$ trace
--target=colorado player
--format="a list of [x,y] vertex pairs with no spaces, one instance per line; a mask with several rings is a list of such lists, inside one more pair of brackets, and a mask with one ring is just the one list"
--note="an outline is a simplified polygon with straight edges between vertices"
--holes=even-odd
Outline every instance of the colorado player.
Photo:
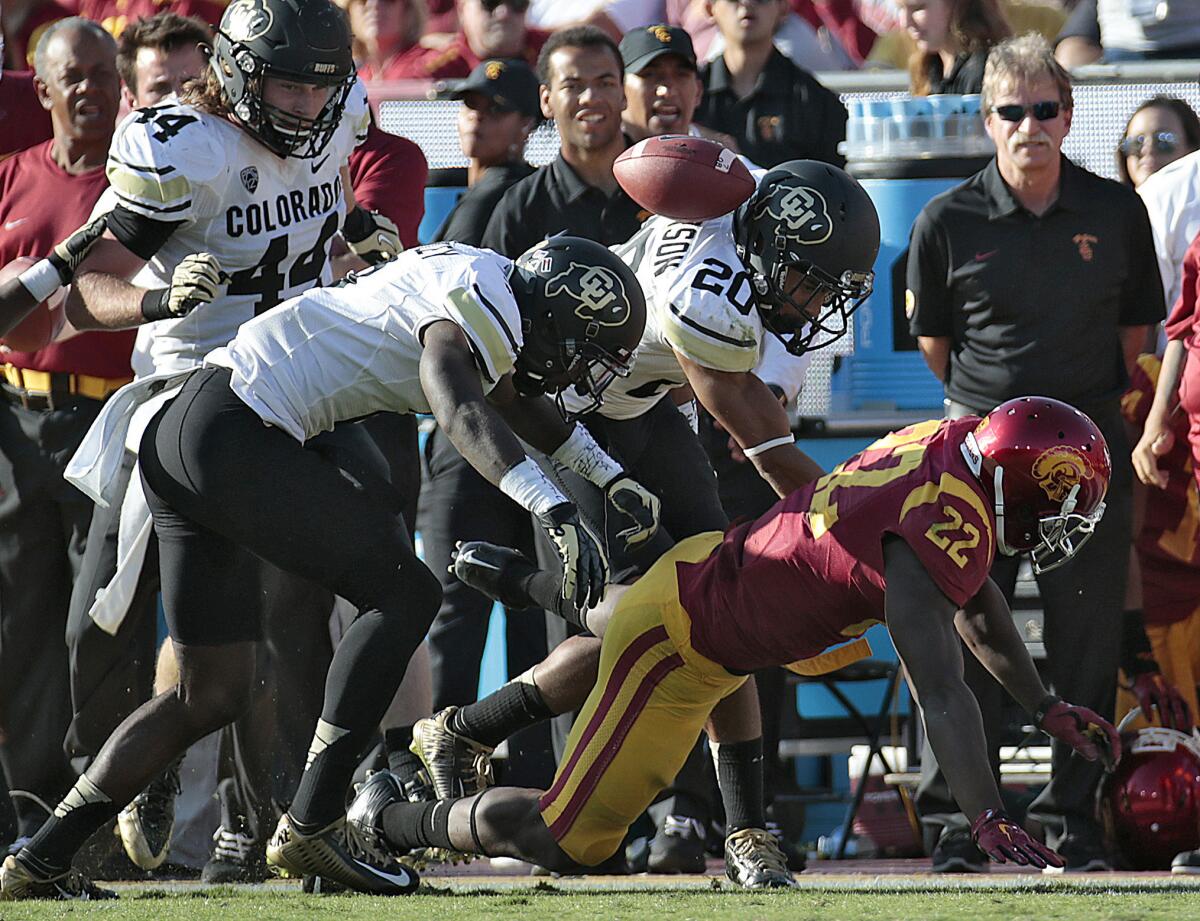
[[[563,595],[582,606],[599,600],[606,576],[603,556],[567,499],[526,456],[515,433],[602,488],[613,504],[632,519],[631,540],[651,534],[657,526],[657,502],[579,427],[568,424],[542,394],[575,387],[598,399],[612,377],[626,373],[644,324],[645,307],[639,284],[628,268],[602,246],[579,238],[556,237],[514,262],[455,243],[418,248],[341,286],[311,291],[244,325],[232,343],[210,355],[204,368],[133,383],[112,399],[88,438],[120,453],[134,404],[167,386],[167,404],[150,420],[139,449],[143,480],[159,536],[164,603],[181,670],[180,687],[145,704],[124,722],[30,844],[0,869],[0,897],[54,896],[78,847],[187,745],[237,716],[250,692],[260,615],[252,596],[257,557],[314,581],[355,603],[361,611],[335,652],[326,683],[326,699],[299,791],[268,846],[268,862],[293,874],[319,875],[359,890],[398,895],[416,889],[416,875],[397,864],[373,865],[353,830],[343,830],[343,795],[362,748],[390,703],[410,654],[422,640],[440,602],[440,583],[414,556],[406,531],[370,479],[355,480],[318,451],[304,449],[304,442],[341,421],[377,412],[432,412],[458,449],[480,472],[535,515],[561,555]],[[100,496],[112,467],[99,452],[90,489]]]
[[[598,409],[570,391],[561,396],[567,409],[580,414],[595,436],[662,500],[662,529],[632,554],[611,551],[615,578],[625,582],[644,572],[676,542],[727,524],[708,457],[667,393],[689,384],[701,404],[726,428],[781,497],[820,476],[821,470],[795,446],[785,411],[755,370],[774,353],[800,354],[816,344],[816,331],[828,337],[845,330],[848,316],[869,292],[879,239],[878,215],[864,190],[839,168],[811,161],[792,161],[766,173],[753,196],[734,214],[696,225],[654,217],[617,252],[636,272],[647,295],[647,322],[632,373],[614,383]],[[717,718],[739,731],[727,734],[717,761],[730,831],[726,841],[726,873],[739,884],[752,887],[788,885],[792,880],[772,837],[765,830],[761,790],[761,733],[753,683],[719,707]],[[457,774],[470,790],[473,759],[465,759],[460,773],[445,755],[480,741],[486,749],[545,712],[540,706],[446,709],[418,725],[413,739],[435,782]],[[497,692],[514,698],[537,693],[540,671],[572,672],[580,702],[594,683],[598,640],[582,636],[562,643],[538,668]],[[571,620],[578,616],[553,598],[553,574],[504,593],[505,604],[547,606]],[[598,532],[605,527],[603,496],[568,473],[561,475],[566,489],[580,505],[582,515]],[[484,544],[458,562],[465,581],[484,591],[506,560],[489,558]],[[602,634],[604,612],[592,611],[585,625]],[[477,711],[486,712],[487,726],[471,718]],[[437,792],[449,796],[448,778]]]
[[[348,811],[347,823],[380,848],[439,847],[516,857],[556,870],[598,863],[619,846],[629,825],[676,772],[715,705],[756,669],[779,665],[807,672],[869,655],[864,640],[841,645],[885,620],[922,708],[927,732],[963,809],[974,816],[973,840],[995,860],[1039,867],[1063,865],[1061,859],[1006,816],[989,767],[978,706],[962,678],[960,639],[1030,713],[1039,728],[1091,759],[1120,756],[1120,739],[1112,726],[1088,709],[1067,704],[1047,692],[1016,630],[1005,600],[988,575],[995,553],[1029,552],[1042,571],[1065,561],[1078,550],[1101,516],[1111,468],[1104,437],[1090,419],[1070,406],[1044,398],[1021,398],[1001,405],[985,418],[925,422],[888,435],[817,481],[794,492],[756,521],[681,541],[619,599],[603,639],[599,680],[584,706],[553,784],[547,792],[501,787],[446,803],[406,803],[393,776],[383,773],[369,779]],[[556,709],[557,683],[546,683],[546,703]]]

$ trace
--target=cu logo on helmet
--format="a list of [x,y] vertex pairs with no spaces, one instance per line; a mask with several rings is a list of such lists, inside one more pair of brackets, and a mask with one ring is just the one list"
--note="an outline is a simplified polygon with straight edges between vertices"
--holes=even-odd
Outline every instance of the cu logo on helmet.
[[786,229],[783,235],[803,245],[812,245],[825,242],[831,236],[833,227],[825,199],[819,191],[810,187],[780,183],[776,190],[763,204],[763,211]]
[[609,269],[572,262],[569,267],[549,280],[546,285],[546,296],[551,299],[563,294],[577,302],[574,312],[581,319],[604,326],[615,327],[623,325],[628,319],[629,309],[623,281]]
[[1063,445],[1048,448],[1038,456],[1032,466],[1032,476],[1051,501],[1060,503],[1066,499],[1071,490],[1082,481],[1093,477],[1093,471],[1082,454],[1077,449]]
[[222,30],[231,42],[245,42],[253,40],[267,33],[272,26],[272,15],[271,10],[257,0],[235,0],[227,9],[222,19]]

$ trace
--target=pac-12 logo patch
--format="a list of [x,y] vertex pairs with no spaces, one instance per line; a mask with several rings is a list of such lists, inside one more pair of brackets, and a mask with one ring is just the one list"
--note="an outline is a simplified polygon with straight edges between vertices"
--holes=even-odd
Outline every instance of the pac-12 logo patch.
[[1058,502],[1064,501],[1072,489],[1082,481],[1093,477],[1093,471],[1081,452],[1074,448],[1066,445],[1060,445],[1048,449],[1041,453],[1034,462],[1032,468],[1032,475],[1051,501]]
[[243,168],[240,172],[240,178],[243,185],[250,194],[256,193],[259,183],[259,176],[257,168],[254,165]]
[[546,298],[552,298],[564,294],[579,303],[574,313],[583,320],[597,323],[602,326],[620,327],[629,319],[629,304],[622,279],[609,269],[571,262],[570,266],[553,277],[546,284]]
[[781,182],[771,196],[762,204],[759,216],[766,213],[785,228],[784,235],[803,245],[812,245],[822,243],[831,237],[833,225],[825,199],[819,191],[810,187]]
[[257,0],[233,0],[222,17],[220,29],[230,41],[235,43],[251,41],[262,36],[270,30],[273,20],[273,15],[270,9]]

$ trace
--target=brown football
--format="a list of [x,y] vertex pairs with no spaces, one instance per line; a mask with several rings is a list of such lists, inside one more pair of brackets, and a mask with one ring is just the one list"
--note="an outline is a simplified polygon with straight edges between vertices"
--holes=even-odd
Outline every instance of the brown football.
[[[49,345],[62,328],[64,318],[61,304],[63,299],[61,290],[48,300],[38,305],[15,327],[5,336],[0,339],[0,343],[13,351],[26,352],[36,351]],[[28,257],[17,257],[0,269],[0,281],[4,281],[13,276],[17,275],[36,264],[38,260]]]
[[645,139],[628,148],[615,161],[614,174],[619,184],[633,200],[651,212],[681,221],[698,222],[716,218],[734,210],[748,198],[755,188],[755,182],[748,169],[738,156],[722,145],[706,138],[675,135],[664,135]]

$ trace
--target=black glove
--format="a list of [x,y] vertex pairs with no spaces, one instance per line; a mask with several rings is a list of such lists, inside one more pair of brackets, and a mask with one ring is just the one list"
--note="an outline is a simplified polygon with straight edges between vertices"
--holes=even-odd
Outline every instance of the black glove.
[[659,524],[660,503],[659,498],[634,480],[626,473],[622,471],[605,488],[606,497],[617,509],[632,520],[634,525],[616,534],[629,545],[636,545],[650,538],[656,531]]
[[77,230],[55,246],[50,254],[46,257],[54,266],[64,286],[73,280],[75,271],[96,242],[101,238],[106,228],[106,215],[101,215]]
[[371,265],[379,264],[398,255],[403,249],[397,225],[389,218],[379,212],[367,211],[359,206],[347,216],[342,229],[342,234],[351,251]]
[[221,286],[227,279],[216,257],[208,253],[196,253],[185,257],[173,271],[170,285],[166,288],[147,291],[141,305],[143,315],[147,321],[179,318],[185,316],[197,307],[212,301],[219,295]]
[[602,600],[608,573],[607,563],[599,543],[583,525],[573,504],[562,503],[535,517],[553,543],[563,566],[562,596],[573,604],[578,611],[585,611]]

